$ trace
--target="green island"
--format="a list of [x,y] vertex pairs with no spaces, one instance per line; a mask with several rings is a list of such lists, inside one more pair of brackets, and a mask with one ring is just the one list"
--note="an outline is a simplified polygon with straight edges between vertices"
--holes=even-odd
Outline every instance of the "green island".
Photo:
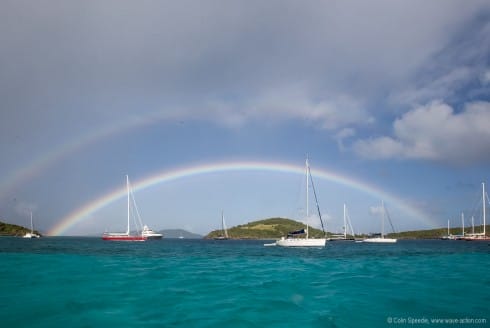
[[[275,239],[285,235],[289,232],[305,228],[305,224],[286,218],[268,218],[270,219],[261,220],[247,223],[247,224],[237,226],[227,229],[228,233],[230,239]],[[323,236],[323,232],[321,230],[310,227],[309,230],[309,236],[314,238]],[[212,239],[222,235],[222,230],[214,230],[204,237],[206,239]]]
[[[276,239],[286,235],[289,232],[305,228],[304,224],[300,222],[285,218],[270,218],[268,219],[255,221],[240,225],[227,229],[229,237],[229,239]],[[437,229],[410,231],[386,234],[388,238],[408,239],[437,239],[447,235],[447,228],[439,228]],[[309,236],[313,238],[323,237],[323,231],[309,226]],[[213,230],[203,238],[208,239],[212,239],[220,236],[223,234],[222,230]],[[462,229],[457,227],[450,229],[450,234],[457,235],[462,233]],[[367,234],[355,235],[356,238],[362,238],[367,237]],[[327,231],[327,239],[335,234]],[[475,231],[482,231],[482,226],[475,227]],[[467,234],[470,229],[466,229]],[[487,224],[487,231],[489,227]]]
[[[0,236],[24,236],[26,233],[31,232],[30,229],[23,227],[18,225],[5,223],[0,221]],[[34,231],[35,233],[42,236],[42,235],[39,231],[35,230]]]

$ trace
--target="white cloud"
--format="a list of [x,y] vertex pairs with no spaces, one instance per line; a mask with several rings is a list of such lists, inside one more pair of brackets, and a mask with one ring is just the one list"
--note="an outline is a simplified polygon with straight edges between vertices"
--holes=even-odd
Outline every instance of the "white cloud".
[[353,137],[357,134],[356,133],[355,129],[351,128],[342,128],[334,137],[337,142],[339,150],[344,151],[345,149],[344,143],[344,139],[351,138],[349,137]]
[[393,136],[385,136],[369,139],[356,141],[353,145],[354,152],[363,157],[370,159],[387,159],[391,158],[404,159],[424,159],[445,162],[460,165],[472,165],[490,161],[490,102],[475,102],[467,104],[462,112],[456,114],[451,106],[441,102],[433,102],[428,105],[416,108],[408,112],[394,122],[393,127]]
[[482,74],[480,79],[481,79],[482,84],[488,84],[490,81],[490,69],[487,70]]
[[428,100],[433,99],[443,99],[451,96],[460,88],[473,79],[477,78],[478,74],[474,68],[464,66],[451,69],[450,71],[423,84],[423,86],[416,88],[411,88],[403,91],[398,94],[393,96],[394,100],[401,103],[412,104],[417,104],[424,103]]
[[[174,2],[87,1],[79,3],[65,2],[52,6],[12,2],[0,5],[0,39],[5,50],[0,55],[0,62],[5,68],[0,77],[2,106],[5,119],[0,119],[0,133],[13,134],[18,129],[31,132],[33,136],[41,135],[40,131],[58,131],[68,134],[83,131],[83,126],[112,125],[115,117],[124,121],[127,116],[152,116],[159,109],[163,117],[207,118],[210,112],[214,118],[234,125],[250,118],[299,119],[310,120],[327,129],[342,128],[370,118],[373,114],[365,113],[359,106],[407,80],[450,41],[450,36],[461,29],[477,13],[488,8],[484,1],[447,1],[443,3],[378,1],[372,4],[359,1],[335,2],[314,2],[280,1],[228,3],[220,1],[194,2]],[[290,90],[294,82],[301,86],[300,91]],[[56,133],[53,140],[61,139]]]

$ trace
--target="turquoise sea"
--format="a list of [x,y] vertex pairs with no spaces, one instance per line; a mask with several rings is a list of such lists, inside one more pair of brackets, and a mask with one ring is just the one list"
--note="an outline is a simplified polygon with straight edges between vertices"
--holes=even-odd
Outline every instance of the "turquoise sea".
[[2,327],[257,327],[372,327],[415,326],[490,327],[490,245],[486,242],[444,241],[403,241],[390,245],[381,245],[346,242],[332,242],[322,249],[293,249],[263,246],[264,241],[159,240],[140,243],[105,242],[98,238],[55,237],[31,240],[3,237],[0,241],[0,322]]

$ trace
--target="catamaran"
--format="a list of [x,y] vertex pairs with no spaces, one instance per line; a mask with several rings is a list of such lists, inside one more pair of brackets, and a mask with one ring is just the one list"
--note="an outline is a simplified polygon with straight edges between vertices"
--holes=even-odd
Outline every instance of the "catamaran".
[[33,224],[32,211],[30,214],[30,221],[31,231],[26,233],[23,237],[24,238],[40,238],[40,235],[34,232],[33,228]]
[[[285,247],[325,247],[326,243],[326,238],[309,238],[309,226],[307,221],[306,225],[306,229],[303,229],[288,233],[287,237],[283,237],[272,244],[265,244],[265,246],[270,246],[274,245]],[[314,186],[308,159],[307,157],[305,165],[306,185],[306,220],[310,219],[309,218],[309,184],[311,181],[311,186],[313,190],[319,217],[323,232],[325,237],[325,231],[324,229],[315,189]],[[303,235],[305,234],[304,238],[294,236]]]
[[222,234],[214,238],[216,240],[228,240],[229,238],[225,222],[223,211],[222,212],[221,219],[221,224],[222,230],[221,228]]
[[[112,241],[146,241],[148,238],[139,233],[135,235],[130,234],[130,197],[131,191],[128,174],[126,176],[127,198],[127,228],[126,232],[120,232],[113,233],[109,232],[105,232],[102,237],[103,240]],[[134,204],[134,197],[133,202]]]
[[[385,238],[384,229],[384,223],[385,219],[386,209],[384,205],[384,202],[382,202],[382,228],[381,235],[378,237],[374,237],[363,239],[363,242],[374,243],[396,243],[398,239],[390,238]],[[391,221],[388,216],[388,218],[391,225]]]

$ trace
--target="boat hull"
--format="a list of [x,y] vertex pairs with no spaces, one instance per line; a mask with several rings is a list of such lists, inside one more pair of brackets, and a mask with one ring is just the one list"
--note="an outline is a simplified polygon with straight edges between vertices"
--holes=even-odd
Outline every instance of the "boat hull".
[[144,237],[147,239],[154,239],[152,240],[158,239],[162,239],[163,237],[164,236],[160,234],[156,234],[154,235],[145,235]]
[[461,239],[468,241],[490,241],[490,237],[483,235],[478,235],[474,236],[471,236],[463,238]]
[[396,243],[397,241],[397,239],[389,238],[366,238],[368,239],[364,239],[363,242],[370,243]]
[[326,239],[324,238],[283,238],[281,239],[276,241],[276,246],[289,247],[325,247],[326,243]]
[[40,238],[40,235],[33,233],[26,233],[23,237],[23,238],[32,239],[36,238]]

